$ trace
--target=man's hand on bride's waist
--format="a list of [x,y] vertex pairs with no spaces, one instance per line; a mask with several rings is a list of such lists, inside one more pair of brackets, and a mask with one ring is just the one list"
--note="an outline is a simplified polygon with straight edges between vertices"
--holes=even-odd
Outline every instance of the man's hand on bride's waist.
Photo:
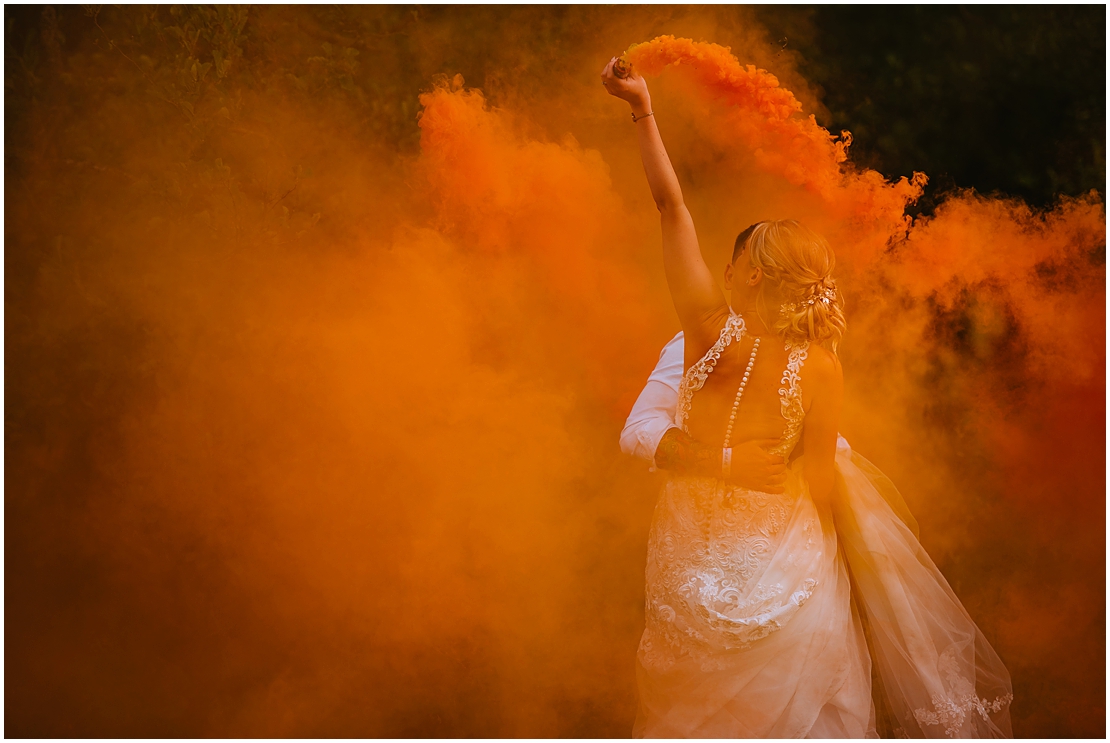
[[750,440],[732,447],[731,464],[731,476],[727,481],[742,488],[760,492],[775,493],[784,493],[787,470],[786,466],[781,456],[769,454],[767,450],[780,443],[778,439]]
[[[776,439],[750,440],[732,447],[729,483],[737,487],[761,492],[780,493],[785,491],[786,467],[781,457],[769,454],[767,450],[780,442]],[[667,431],[660,441],[655,454],[655,467],[680,474],[693,474],[720,478],[722,474],[722,449],[705,446],[678,428],[672,428]]]

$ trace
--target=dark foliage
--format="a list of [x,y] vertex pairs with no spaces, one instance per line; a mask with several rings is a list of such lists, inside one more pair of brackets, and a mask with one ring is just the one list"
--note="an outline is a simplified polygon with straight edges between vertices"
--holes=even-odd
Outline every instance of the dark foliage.
[[801,74],[822,89],[829,116],[822,123],[834,132],[845,128],[854,134],[853,159],[891,176],[910,175],[915,170],[927,172],[932,182],[919,208],[930,212],[937,196],[953,187],[1017,196],[1036,206],[1050,205],[1059,194],[1079,195],[1094,189],[1105,194],[1105,6],[908,5],[874,6],[763,7],[758,15],[772,33],[802,54]]

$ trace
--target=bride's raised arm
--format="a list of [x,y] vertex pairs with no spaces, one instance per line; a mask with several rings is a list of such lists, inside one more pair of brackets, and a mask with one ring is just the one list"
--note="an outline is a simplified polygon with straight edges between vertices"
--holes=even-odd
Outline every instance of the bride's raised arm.
[[664,267],[672,298],[682,326],[688,337],[693,335],[700,340],[705,334],[714,340],[720,327],[703,329],[706,321],[728,307],[724,294],[712,275],[702,256],[692,218],[684,202],[680,185],[662,141],[651,107],[650,97],[645,79],[635,73],[621,79],[613,73],[614,57],[602,72],[602,81],[609,93],[629,102],[638,132],[639,146],[650,189],[661,216]]

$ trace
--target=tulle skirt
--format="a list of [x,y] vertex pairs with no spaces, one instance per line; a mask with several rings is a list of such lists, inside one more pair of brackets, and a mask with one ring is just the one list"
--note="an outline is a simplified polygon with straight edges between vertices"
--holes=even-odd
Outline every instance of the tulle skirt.
[[718,479],[676,476],[662,490],[651,528],[646,571],[646,626],[637,655],[640,708],[634,732],[637,737],[877,737],[877,721],[896,737],[1010,737],[1009,704],[1013,697],[1007,671],[917,540],[915,523],[891,482],[842,440],[837,455],[838,483],[828,503],[819,506],[808,496],[800,458],[791,465],[784,495],[726,489]]

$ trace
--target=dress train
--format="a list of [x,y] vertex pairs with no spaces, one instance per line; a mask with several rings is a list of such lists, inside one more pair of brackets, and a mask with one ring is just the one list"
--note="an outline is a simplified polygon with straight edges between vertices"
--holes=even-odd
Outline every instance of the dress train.
[[802,473],[804,455],[791,463],[785,495],[728,490],[715,478],[675,477],[663,487],[649,538],[647,625],[637,654],[641,705],[634,733],[638,737],[877,737],[874,696],[894,737],[1012,737],[1008,708],[1013,695],[1008,672],[918,541],[915,524],[897,490],[882,473],[841,439],[836,458],[837,487],[824,510],[810,498]]

